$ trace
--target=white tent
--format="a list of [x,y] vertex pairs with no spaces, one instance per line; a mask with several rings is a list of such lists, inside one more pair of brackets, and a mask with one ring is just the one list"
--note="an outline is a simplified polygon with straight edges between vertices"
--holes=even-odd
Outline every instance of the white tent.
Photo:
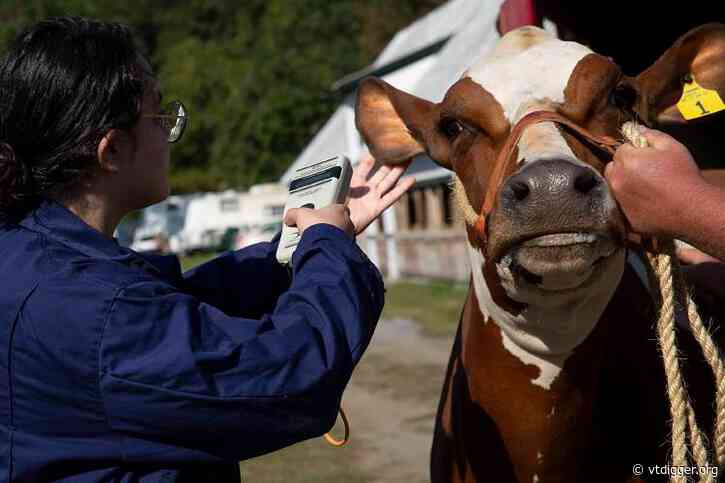
[[[503,0],[451,0],[399,32],[395,36],[372,65],[348,76],[335,83],[334,90],[347,94],[340,106],[332,116],[283,175],[280,181],[287,184],[294,171],[303,166],[340,153],[346,154],[355,164],[365,152],[365,147],[355,127],[354,110],[355,96],[353,92],[360,80],[370,75],[382,78],[393,86],[434,102],[439,102],[446,91],[479,56],[493,47],[499,37],[496,25],[499,9]],[[418,183],[444,182],[450,178],[451,172],[438,166],[425,156],[419,156],[408,170],[408,174],[415,174]],[[386,236],[386,247],[388,263],[388,276],[395,279],[399,276],[396,242],[393,236]],[[377,225],[373,224],[367,232],[368,242],[364,246],[373,262],[378,261],[377,246],[373,238],[377,235]],[[389,208],[383,216],[385,235],[392,234],[397,230],[393,210]]]
[[[495,25],[501,0],[451,0],[396,34],[373,64],[338,81],[333,87],[338,92],[350,92],[362,78],[372,75],[379,77],[394,86],[431,101],[438,102],[449,86],[453,84],[480,53],[490,49],[499,37]],[[283,175],[280,181],[287,184],[294,171],[300,167],[339,153],[346,154],[355,162],[363,151],[363,145],[354,124],[354,93],[349,93],[340,106],[294,162]]]

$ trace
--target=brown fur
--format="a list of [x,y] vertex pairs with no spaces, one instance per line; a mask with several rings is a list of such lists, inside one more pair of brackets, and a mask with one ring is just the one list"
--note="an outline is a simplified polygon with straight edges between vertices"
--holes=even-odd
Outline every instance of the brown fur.
[[[441,399],[431,460],[432,482],[531,482],[535,473],[541,482],[616,482],[641,481],[632,477],[632,465],[663,465],[667,458],[668,412],[663,370],[651,325],[654,319],[653,306],[635,274],[628,270],[595,330],[567,361],[561,374],[549,392],[529,382],[539,375],[536,366],[527,366],[503,348],[499,328],[491,322],[485,324],[474,294],[469,293],[452,353]],[[687,362],[687,376],[691,393],[698,395],[696,406],[707,427],[711,427],[711,382],[708,368],[699,357]],[[684,351],[696,354],[697,344],[689,337],[684,340]],[[725,343],[720,332],[720,344]]]
[[[548,391],[532,383],[540,369],[523,363],[503,346],[501,331],[493,321],[485,321],[472,286],[461,316],[441,398],[431,456],[432,482],[531,482],[536,474],[541,483],[554,482],[632,483],[644,481],[632,476],[632,465],[666,465],[669,422],[663,369],[652,326],[654,322],[653,304],[636,275],[628,267],[615,293],[592,333],[569,357]],[[489,93],[467,78],[452,85],[441,104],[422,102],[377,80],[361,88],[361,98],[368,92],[388,96],[388,100],[358,100],[358,123],[372,151],[387,161],[423,148],[436,161],[454,170],[464,186],[465,198],[477,212],[485,195],[497,155],[511,130],[499,103]],[[621,123],[637,116],[650,123],[670,118],[681,75],[690,70],[706,85],[725,88],[725,26],[706,26],[683,36],[655,65],[635,79],[625,77],[611,61],[598,55],[588,55],[577,66],[566,87],[564,105],[547,104],[597,134],[616,135]],[[685,375],[701,426],[711,433],[713,391],[710,370],[700,356],[686,360]],[[601,173],[605,160],[602,153],[564,129],[563,136],[577,157]],[[509,298],[501,286],[491,262],[481,269],[496,304],[514,314],[523,307]],[[638,97],[631,109],[620,110],[607,102],[613,89],[624,82],[635,89]],[[488,229],[503,241],[517,226],[494,213]],[[440,122],[448,117],[459,120],[466,128],[452,142],[443,135]],[[543,230],[562,214],[543,211],[525,222]],[[625,233],[622,215],[609,219],[604,229],[616,235]],[[682,349],[685,354],[698,354],[696,342],[686,334]],[[592,221],[582,217],[565,222],[585,229]],[[536,41],[536,31],[525,30],[521,42]],[[478,248],[477,235],[467,226],[468,243]],[[715,333],[721,347],[725,346],[725,330]],[[399,121],[385,120],[397,114]]]

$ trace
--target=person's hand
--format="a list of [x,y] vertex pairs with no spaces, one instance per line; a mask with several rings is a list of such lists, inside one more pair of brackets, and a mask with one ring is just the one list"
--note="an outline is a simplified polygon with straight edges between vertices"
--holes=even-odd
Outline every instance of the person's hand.
[[695,265],[705,263],[718,263],[722,264],[722,261],[696,248],[689,246],[683,246],[677,242],[675,253],[680,262],[689,265]]
[[613,161],[605,167],[605,176],[615,197],[634,231],[642,234],[676,236],[678,228],[682,223],[682,210],[691,204],[706,183],[687,148],[665,133],[641,127],[640,128],[650,147],[640,148],[625,144],[616,151]]
[[350,217],[350,211],[345,205],[339,204],[334,204],[323,208],[318,209],[300,208],[292,208],[287,211],[284,218],[284,223],[289,226],[296,226],[299,230],[301,236],[307,228],[316,224],[323,223],[329,224],[339,228],[352,237],[354,236],[354,227]]
[[398,181],[411,161],[395,166],[382,166],[368,179],[375,162],[372,157],[366,157],[355,167],[351,181],[348,205],[350,209],[350,216],[355,229],[355,234],[360,234],[384,211],[402,196],[415,182],[414,178],[410,177],[398,183]]

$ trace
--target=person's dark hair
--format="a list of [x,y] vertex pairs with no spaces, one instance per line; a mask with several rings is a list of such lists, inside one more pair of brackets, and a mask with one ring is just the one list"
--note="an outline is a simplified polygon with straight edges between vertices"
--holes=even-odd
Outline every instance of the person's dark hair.
[[97,144],[110,128],[129,129],[139,119],[141,102],[149,74],[145,70],[129,29],[121,24],[67,17],[46,19],[28,27],[12,43],[7,54],[0,62],[0,220],[15,220],[30,210],[43,198],[70,187],[92,172],[97,164]]

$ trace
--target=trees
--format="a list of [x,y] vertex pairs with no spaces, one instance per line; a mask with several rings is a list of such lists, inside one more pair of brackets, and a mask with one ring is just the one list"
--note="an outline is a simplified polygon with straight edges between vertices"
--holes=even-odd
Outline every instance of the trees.
[[335,80],[370,63],[394,33],[444,0],[402,0],[394,3],[377,0],[248,0],[244,2],[228,0],[132,0],[125,2],[110,0],[33,0],[0,5],[0,49],[25,24],[47,16],[60,15],[81,15],[124,22],[132,25],[161,82],[165,99],[180,98],[189,107],[190,120],[184,140],[172,149],[171,179],[174,192],[243,188],[255,183],[277,179],[331,114],[339,102],[328,89]]

